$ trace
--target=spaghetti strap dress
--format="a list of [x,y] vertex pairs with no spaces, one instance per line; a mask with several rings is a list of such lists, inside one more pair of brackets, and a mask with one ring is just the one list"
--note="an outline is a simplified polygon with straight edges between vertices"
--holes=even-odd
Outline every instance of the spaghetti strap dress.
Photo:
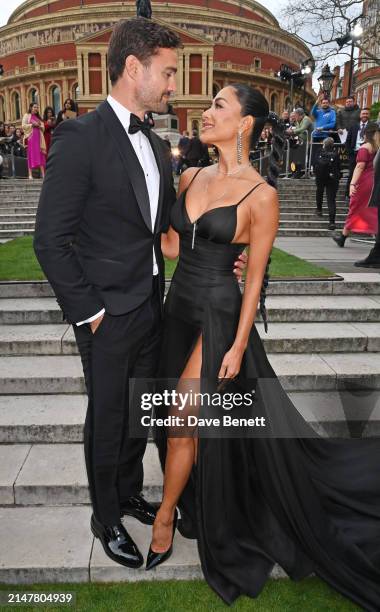
[[[203,435],[198,427],[197,459],[179,502],[183,536],[196,538],[203,574],[210,587],[229,605],[241,595],[258,597],[276,563],[295,581],[314,573],[363,609],[373,612],[380,610],[380,441],[375,438],[358,439],[328,438],[318,435],[296,408],[281,385],[267,357],[259,333],[253,324],[239,374],[239,388],[249,392],[255,386],[255,399],[248,411],[251,416],[264,415],[267,425],[264,433],[247,434],[241,429],[238,435]],[[158,377],[167,386],[175,388],[198,338],[202,336],[201,385],[218,388],[217,378],[223,357],[233,343],[238,324],[242,299],[238,282],[233,272],[235,261],[246,245],[233,243],[236,230],[239,203],[208,210],[193,223],[186,209],[187,187],[179,197],[171,210],[171,224],[181,237],[179,259],[165,303],[163,338]],[[155,427],[154,434],[163,471],[166,457],[168,427]],[[166,411],[161,407],[156,413],[163,417]]]

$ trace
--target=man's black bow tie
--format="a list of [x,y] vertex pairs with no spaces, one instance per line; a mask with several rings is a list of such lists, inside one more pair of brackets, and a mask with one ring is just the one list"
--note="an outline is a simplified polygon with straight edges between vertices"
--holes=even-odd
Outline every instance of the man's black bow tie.
[[150,113],[146,113],[144,117],[144,122],[139,117],[132,113],[131,112],[130,119],[130,123],[128,132],[131,134],[134,134],[141,130],[148,138],[150,135],[150,129],[154,126],[154,122]]

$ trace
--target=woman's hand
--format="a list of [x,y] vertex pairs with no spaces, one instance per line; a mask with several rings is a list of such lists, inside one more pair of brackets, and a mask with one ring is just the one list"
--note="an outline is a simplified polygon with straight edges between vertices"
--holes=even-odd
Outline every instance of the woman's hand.
[[222,364],[218,376],[219,379],[232,379],[236,377],[239,373],[244,352],[244,350],[237,347],[238,346],[233,345],[230,349],[225,355],[223,359]]
[[351,196],[355,194],[357,190],[357,185],[351,183],[350,186],[349,191],[349,195]]

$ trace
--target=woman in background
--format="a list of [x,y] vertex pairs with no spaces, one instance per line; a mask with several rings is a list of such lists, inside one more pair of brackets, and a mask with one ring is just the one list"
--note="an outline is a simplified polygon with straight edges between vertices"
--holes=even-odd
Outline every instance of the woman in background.
[[379,147],[379,127],[375,122],[371,122],[366,125],[364,136],[364,142],[357,154],[356,165],[350,185],[350,197],[349,210],[342,233],[338,236],[333,236],[333,239],[339,247],[344,247],[346,239],[352,230],[357,233],[372,234],[377,234],[378,230],[378,221],[376,208],[368,206],[374,181],[374,173],[373,162],[377,151]]
[[46,148],[46,157],[48,154],[51,143],[52,134],[54,129],[56,125],[56,120],[54,110],[50,105],[44,109],[43,118],[45,130],[44,133]]
[[64,120],[76,118],[78,114],[77,107],[75,101],[69,98],[65,100],[63,109],[58,113],[56,124],[57,126]]
[[22,120],[22,128],[24,132],[24,141],[27,145],[27,154],[29,175],[29,179],[33,178],[32,170],[36,168],[40,168],[41,177],[44,178],[46,161],[46,145],[44,135],[44,123],[39,113],[39,106],[35,103],[31,103],[29,106],[28,113],[25,114]]

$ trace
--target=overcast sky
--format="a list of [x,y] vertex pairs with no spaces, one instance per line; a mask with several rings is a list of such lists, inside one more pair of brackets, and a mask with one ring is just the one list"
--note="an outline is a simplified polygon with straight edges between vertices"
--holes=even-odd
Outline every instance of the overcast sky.
[[[5,25],[8,19],[11,14],[17,7],[21,5],[24,0],[0,0],[0,26]],[[262,4],[271,11],[278,19],[280,10],[284,3],[284,0],[265,0]]]

